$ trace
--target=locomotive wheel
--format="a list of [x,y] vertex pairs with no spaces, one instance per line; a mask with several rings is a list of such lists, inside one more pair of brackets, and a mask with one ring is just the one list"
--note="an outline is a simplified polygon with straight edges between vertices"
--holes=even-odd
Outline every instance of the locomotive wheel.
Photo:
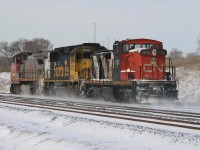
[[31,83],[29,86],[30,90],[30,92],[32,95],[36,94],[36,87],[35,83]]
[[138,102],[144,101],[148,101],[149,100],[149,96],[148,95],[140,94],[139,97]]
[[52,95],[56,95],[56,90],[55,92],[54,84],[50,84],[49,89],[49,94]]
[[21,94],[22,92],[21,85],[17,85],[17,89],[16,87],[17,91],[17,94]]
[[124,90],[120,90],[119,93],[119,99],[120,101],[124,101],[126,99],[126,95]]
[[98,98],[99,93],[98,95],[98,89],[96,88],[91,88],[87,90],[87,92],[86,96],[89,98]]
[[49,83],[51,84],[48,83],[46,84],[45,85],[43,91],[44,91],[44,95],[48,96],[51,95],[56,95],[56,90],[55,92],[54,84]]
[[120,90],[119,93],[120,101],[126,101],[130,102],[132,99],[131,93],[129,91],[125,90]]
[[43,90],[44,91],[44,95],[47,95],[48,97],[49,93],[49,87],[46,83]]
[[14,92],[14,85],[12,83],[10,87],[10,91],[12,94],[16,94]]
[[10,88],[10,92],[13,94],[21,94],[22,90],[21,89],[21,85],[18,85],[12,84]]
[[115,99],[116,100],[120,100],[119,96],[118,87],[113,87],[113,96]]

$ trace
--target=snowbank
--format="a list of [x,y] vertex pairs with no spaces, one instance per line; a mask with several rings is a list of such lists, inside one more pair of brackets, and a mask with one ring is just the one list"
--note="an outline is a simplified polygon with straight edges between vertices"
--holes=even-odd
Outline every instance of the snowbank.
[[178,81],[179,87],[179,99],[185,103],[200,103],[200,70],[196,69],[198,68],[189,69],[189,70],[182,67],[177,69],[177,78],[179,82]]
[[9,93],[10,89],[11,77],[9,72],[3,72],[1,73],[0,74],[0,93]]

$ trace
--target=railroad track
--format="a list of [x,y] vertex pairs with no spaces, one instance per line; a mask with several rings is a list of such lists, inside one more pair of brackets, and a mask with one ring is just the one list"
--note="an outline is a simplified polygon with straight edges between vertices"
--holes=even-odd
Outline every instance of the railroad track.
[[68,101],[54,100],[45,99],[37,98],[28,98],[17,96],[4,95],[0,95],[0,103],[12,104],[16,105],[32,107],[47,109],[62,111],[68,112],[79,113],[83,114],[99,116],[113,118],[127,120],[155,124],[171,126],[175,127],[191,129],[196,130],[200,130],[200,113],[196,113],[176,111],[162,110],[152,109],[146,108],[118,106],[112,105],[107,105],[88,103],[84,103]]

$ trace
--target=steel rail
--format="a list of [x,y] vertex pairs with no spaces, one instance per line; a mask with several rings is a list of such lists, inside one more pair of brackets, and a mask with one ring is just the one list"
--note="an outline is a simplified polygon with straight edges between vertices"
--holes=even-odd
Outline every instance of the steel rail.
[[[28,104],[24,102],[14,101],[9,101],[1,100],[1,103],[11,104],[23,106],[33,107],[47,109],[63,111],[78,113],[92,115],[105,117],[121,119],[126,120],[143,122],[157,124],[161,125],[165,125],[177,127],[185,128],[189,129],[200,130],[200,123],[190,122],[174,120],[169,119],[153,118],[142,116],[130,115],[117,113],[115,112],[108,112],[92,110],[91,109],[89,110],[79,108],[77,111],[77,108],[66,107],[56,106],[52,106],[48,105],[44,106],[44,104]],[[151,119],[149,120],[143,120],[145,119]],[[158,122],[158,121],[162,121],[163,122]],[[180,124],[181,122],[183,124]],[[194,126],[192,126],[190,125],[194,125]],[[195,125],[199,125],[197,126],[195,126]],[[168,123],[171,122],[173,123]],[[174,124],[175,122],[176,124]],[[179,124],[177,124],[178,122]],[[185,125],[186,123],[187,125]]]
[[[76,108],[79,105],[83,107],[102,108],[110,110],[108,109],[114,109],[119,111],[119,110],[128,112],[130,111],[151,113],[160,114],[160,113],[168,115],[187,117],[193,117],[200,118],[200,113],[197,113],[185,111],[180,111],[164,110],[160,110],[148,108],[131,107],[125,106],[107,105],[100,104],[88,103],[84,103],[68,101],[58,100],[40,99],[36,98],[32,98],[18,97],[13,96],[11,97],[19,98],[19,101],[24,99],[25,101],[30,100],[38,100],[43,102],[54,103],[61,103],[66,104],[72,106],[73,104]],[[8,99],[10,97],[9,95]]]

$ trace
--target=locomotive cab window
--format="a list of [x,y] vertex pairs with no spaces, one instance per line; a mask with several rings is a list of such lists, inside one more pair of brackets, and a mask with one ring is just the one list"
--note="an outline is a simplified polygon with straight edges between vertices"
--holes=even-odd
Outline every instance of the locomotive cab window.
[[16,56],[16,63],[20,63],[21,61],[21,60],[20,56]]
[[55,52],[50,53],[50,61],[53,62],[59,61],[60,56],[58,52],[57,51]]
[[139,44],[135,44],[135,50],[137,48],[141,48],[141,45]]
[[156,49],[160,49],[160,46],[158,45],[156,45]]
[[[130,49],[134,49],[141,48],[141,44],[130,44]],[[147,48],[146,44],[144,44],[143,43],[142,48]]]
[[130,51],[129,50],[129,48],[128,44],[123,44],[123,50],[121,51],[126,52]]
[[149,50],[142,50],[141,53],[143,55],[150,55],[151,53],[151,51]]
[[113,45],[113,50],[115,54],[118,54],[119,52],[119,46],[117,40]]
[[167,55],[167,51],[165,50],[158,50],[157,53],[157,55]]
[[27,55],[21,55],[21,60],[26,60],[27,59]]
[[106,59],[111,59],[111,53],[106,53]]
[[130,44],[130,49],[135,49],[135,45],[134,44]]
[[147,49],[151,49],[153,46],[153,44],[147,44]]
[[146,44],[142,44],[142,48],[147,48],[147,45]]
[[83,57],[85,59],[90,59],[91,57],[91,52],[84,52]]
[[76,61],[81,61],[81,53],[76,53]]
[[43,59],[37,59],[38,64],[40,65],[44,64],[44,63]]
[[74,53],[70,55],[70,58],[71,62],[74,62]]
[[142,48],[144,48],[151,49],[153,46],[153,44],[142,44]]
[[153,48],[159,50],[161,48],[160,45],[153,45]]
[[12,63],[16,63],[16,57],[13,57],[12,59]]

